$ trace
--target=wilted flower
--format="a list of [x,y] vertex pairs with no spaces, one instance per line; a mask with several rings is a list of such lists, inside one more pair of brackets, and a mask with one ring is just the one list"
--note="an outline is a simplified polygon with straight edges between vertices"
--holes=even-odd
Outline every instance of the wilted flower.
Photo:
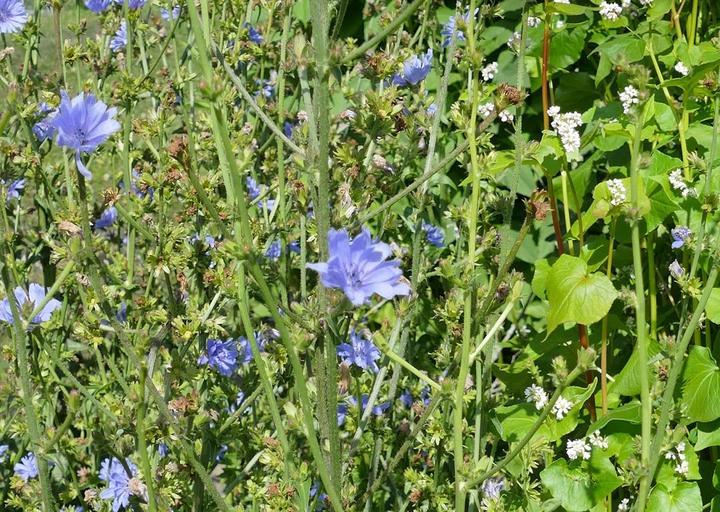
[[29,480],[37,477],[39,473],[36,456],[32,451],[27,454],[19,462],[15,464],[13,469],[16,476],[20,477],[23,481],[27,482]]
[[23,0],[0,0],[0,34],[15,33],[21,31],[28,19],[28,16],[24,6]]
[[53,127],[57,130],[57,141],[58,145],[73,149],[76,153],[76,162],[79,172],[89,180],[93,176],[80,159],[81,153],[90,153],[109,138],[113,133],[120,129],[120,125],[114,118],[117,112],[115,108],[108,108],[106,104],[97,100],[95,96],[91,94],[86,95],[82,92],[71,100],[65,91],[62,90],[60,107],[51,122]]
[[444,247],[444,234],[441,228],[425,222],[423,220],[422,224],[422,228],[426,234],[426,240],[431,244],[435,246],[440,248]]
[[421,81],[426,78],[430,71],[432,66],[432,58],[433,54],[432,49],[428,49],[427,53],[419,56],[415,55],[404,62],[401,72],[394,75],[392,79],[392,84],[399,86],[416,85]]
[[683,247],[688,240],[692,234],[691,230],[685,226],[679,226],[672,229],[671,233],[673,240],[671,246],[673,249],[677,249]]
[[356,306],[366,304],[374,293],[389,300],[397,295],[409,295],[410,287],[403,281],[399,260],[384,261],[392,254],[390,246],[382,242],[373,242],[369,231],[365,229],[351,241],[346,230],[337,230],[331,229],[328,234],[329,261],[306,265],[320,274],[321,281],[324,287],[342,289],[349,300]]
[[125,20],[122,20],[118,29],[115,33],[114,37],[110,40],[110,47],[114,52],[118,52],[123,51],[126,47],[128,42],[127,37],[127,25]]
[[208,339],[206,343],[206,351],[198,359],[198,364],[203,365],[207,364],[224,376],[230,376],[236,371],[238,363],[238,343],[233,339],[229,339],[224,341],[217,339]]
[[95,223],[95,228],[99,230],[100,229],[105,229],[113,225],[117,219],[118,214],[115,206],[110,206],[104,210],[101,215]]
[[365,338],[362,334],[357,332],[353,329],[350,330],[350,343],[342,343],[337,346],[337,355],[341,358],[343,362],[349,365],[355,365],[362,369],[369,369],[377,373],[379,368],[376,362],[381,356],[380,352],[371,340]]
[[101,469],[99,475],[100,480],[106,482],[107,486],[100,494],[100,498],[107,500],[113,499],[112,507],[113,512],[117,512],[122,508],[128,507],[130,496],[133,495],[144,497],[145,493],[145,487],[139,479],[138,474],[138,467],[128,458],[125,462],[130,473],[129,475],[122,463],[117,459],[113,457],[112,459],[104,459],[101,464]]
[[[39,305],[45,298],[46,294],[46,289],[40,285],[35,283],[31,283],[27,292],[22,287],[16,287],[14,291],[15,301],[22,317],[23,311],[27,309],[33,309]],[[49,300],[43,308],[31,321],[32,324],[39,324],[49,320],[53,312],[61,306],[61,302],[53,298]],[[14,323],[12,312],[10,307],[9,298],[5,298],[0,303],[0,320],[11,324]]]

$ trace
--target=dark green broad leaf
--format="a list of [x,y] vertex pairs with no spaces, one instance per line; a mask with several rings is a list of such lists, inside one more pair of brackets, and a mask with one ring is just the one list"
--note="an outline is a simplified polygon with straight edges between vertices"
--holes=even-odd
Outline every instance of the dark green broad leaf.
[[[639,360],[636,346],[630,357],[622,370],[616,375],[615,379],[609,386],[609,392],[627,396],[636,396],[640,394],[640,373],[638,368]],[[659,344],[654,340],[650,340],[648,347],[648,355],[650,359],[660,352]],[[649,374],[652,370],[649,366],[647,370]]]
[[550,2],[548,5],[547,11],[551,13],[556,13],[568,15],[580,15],[591,11],[591,8],[578,5],[574,4],[570,4]]
[[589,325],[601,320],[608,312],[617,296],[617,292],[609,278],[604,274],[598,272],[590,273],[586,262],[580,258],[567,255],[562,255],[552,266],[546,280],[547,295],[550,307],[548,318],[547,332],[550,333],[559,325],[566,322]]
[[671,491],[661,484],[656,485],[650,495],[648,501],[647,510],[667,512],[701,512],[703,508],[702,500],[700,490],[697,483],[686,482],[682,482]]
[[592,433],[593,431],[600,430],[610,423],[616,421],[637,424],[641,423],[641,403],[635,400],[612,410],[592,424],[588,429],[588,434]]
[[695,450],[699,451],[711,446],[720,446],[720,418],[707,423],[697,423],[697,441],[695,445]]
[[654,0],[652,4],[648,9],[647,16],[649,20],[658,20],[664,18],[667,13],[671,10],[673,0]]
[[705,312],[708,319],[712,322],[716,324],[720,324],[720,288],[713,288],[710,295],[709,299],[705,307]]
[[622,484],[622,480],[617,476],[614,466],[607,455],[595,449],[590,460],[586,463],[577,461],[569,463],[563,459],[558,459],[541,472],[540,476],[543,484],[553,497],[559,501],[564,509],[570,512],[578,512],[590,510]]
[[708,347],[693,346],[690,352],[683,374],[682,400],[687,409],[687,414],[692,421],[707,422],[720,418],[720,401],[718,397],[720,393],[720,370]]

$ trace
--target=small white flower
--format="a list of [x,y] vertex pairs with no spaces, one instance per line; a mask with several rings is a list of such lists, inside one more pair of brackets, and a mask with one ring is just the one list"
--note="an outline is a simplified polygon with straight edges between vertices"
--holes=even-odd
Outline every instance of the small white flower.
[[621,16],[623,7],[619,4],[615,3],[610,3],[603,1],[600,5],[600,13],[603,18],[612,21],[616,20]]
[[495,108],[494,104],[492,102],[488,102],[484,104],[483,104],[478,107],[478,113],[482,116],[480,117],[486,118],[492,114],[494,112]]
[[533,16],[529,16],[527,20],[527,24],[529,28],[534,28],[540,25],[541,21],[541,18]]
[[499,119],[503,122],[507,122],[508,123],[512,122],[514,120],[514,116],[513,114],[509,112],[504,110],[505,111],[501,111],[499,115]]
[[582,158],[579,154],[581,143],[580,135],[578,128],[583,124],[581,115],[577,112],[560,113],[560,109],[556,106],[553,106],[548,109],[548,115],[553,118],[551,125],[560,138],[566,153],[568,160],[581,160]]
[[569,440],[567,443],[567,447],[566,449],[568,457],[572,460],[577,460],[575,459],[581,458],[586,460],[590,458],[591,454],[591,448],[584,439],[579,439],[577,440]]
[[524,392],[527,402],[534,402],[537,410],[541,409],[546,405],[548,401],[548,397],[546,392],[539,386],[532,384],[530,387],[526,388]]
[[301,110],[297,112],[297,119],[300,124],[302,124],[308,121],[308,114],[305,110]]
[[682,197],[687,198],[688,196],[693,197],[696,195],[695,189],[688,186],[685,182],[683,178],[681,169],[674,169],[670,174],[668,178],[670,183],[673,188],[681,193]]
[[572,402],[569,401],[561,396],[556,402],[552,409],[553,414],[555,414],[557,420],[562,420],[567,414],[573,406]]
[[620,512],[626,512],[630,510],[630,502],[629,498],[624,498],[618,505],[617,511]]
[[555,3],[560,4],[569,4],[571,3],[570,0],[555,0]]
[[342,119],[346,121],[353,121],[356,119],[357,115],[355,111],[348,109],[343,111],[340,115],[341,119]]
[[684,276],[685,271],[681,264],[676,259],[669,265],[668,269],[672,277],[677,280]]
[[611,198],[610,202],[612,206],[618,206],[626,201],[626,189],[624,185],[620,179],[612,179],[607,182],[608,188],[611,194]]
[[482,68],[481,73],[484,81],[488,82],[493,79],[498,70],[498,66],[497,61],[489,64]]
[[514,50],[520,43],[522,38],[522,34],[519,32],[514,32],[510,37],[507,42],[507,45],[509,48]]
[[652,5],[653,1],[654,0],[639,0],[641,5],[645,6],[649,6]]
[[594,431],[588,438],[589,442],[591,445],[601,449],[608,449],[608,443],[607,439],[601,435],[599,431]]
[[630,0],[622,0],[621,4],[623,9],[627,9],[628,8],[632,5],[632,1]]
[[630,85],[624,88],[623,92],[620,93],[619,97],[622,104],[623,108],[625,114],[630,114],[634,109],[635,105],[639,104],[639,91],[634,87]]
[[682,61],[678,61],[674,67],[675,71],[684,76],[687,76],[689,73],[689,69]]
[[547,113],[549,117],[553,117],[557,116],[560,112],[560,107],[558,106],[552,106],[548,108]]

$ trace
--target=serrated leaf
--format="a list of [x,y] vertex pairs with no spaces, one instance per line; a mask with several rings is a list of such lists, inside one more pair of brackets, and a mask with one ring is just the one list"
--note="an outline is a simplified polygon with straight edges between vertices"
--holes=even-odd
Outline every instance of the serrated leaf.
[[550,306],[548,321],[547,334],[551,333],[560,323],[571,322],[586,325],[594,323],[602,319],[608,312],[617,296],[617,292],[609,278],[604,274],[598,272],[589,274],[586,262],[579,258],[563,254],[552,266],[548,275],[546,283],[547,295]]
[[687,414],[691,421],[710,422],[720,417],[720,402],[717,398],[720,394],[720,371],[709,349],[705,347],[695,346],[691,349],[683,374],[682,400],[687,409]]

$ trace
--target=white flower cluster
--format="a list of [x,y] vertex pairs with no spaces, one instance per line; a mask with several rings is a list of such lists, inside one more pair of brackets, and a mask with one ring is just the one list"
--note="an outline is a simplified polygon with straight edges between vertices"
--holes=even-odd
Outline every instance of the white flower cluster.
[[573,406],[573,403],[569,401],[561,396],[557,400],[552,409],[552,413],[555,414],[557,420],[562,420],[567,414]]
[[626,193],[626,189],[624,185],[620,179],[612,179],[607,182],[607,185],[611,195],[611,199],[610,202],[612,206],[618,206],[625,202],[627,197]]
[[569,4],[571,3],[570,0],[555,0],[555,3],[560,4]]
[[579,439],[575,440],[569,440],[567,443],[567,449],[566,449],[568,457],[572,460],[575,460],[581,458],[586,460],[590,458],[591,454],[591,446],[583,439]]
[[601,435],[599,431],[594,431],[588,438],[589,442],[591,445],[601,449],[607,449],[609,445],[607,439]]
[[630,85],[624,88],[623,92],[620,93],[619,97],[622,104],[623,108],[625,114],[630,114],[634,109],[635,105],[639,104],[639,91],[634,87]]
[[529,16],[527,20],[527,24],[529,28],[534,28],[540,25],[541,21],[541,18],[533,16]]
[[[488,102],[483,104],[479,105],[478,112],[482,118],[486,118],[492,114],[495,110],[495,106],[493,102]],[[502,110],[498,115],[498,118],[503,122],[512,122],[514,119],[514,115],[506,110]]]
[[645,6],[649,6],[652,5],[653,1],[654,0],[639,0],[641,5]]
[[620,512],[626,512],[630,510],[630,502],[629,498],[624,498],[618,505],[617,511]]
[[676,447],[675,451],[668,451],[665,455],[666,460],[672,460],[676,462],[675,467],[675,472],[681,476],[686,477],[689,471],[689,465],[685,453],[685,443],[681,441]]
[[484,81],[491,81],[494,77],[498,70],[498,65],[496,61],[487,65],[481,69],[481,73]]
[[548,109],[547,113],[552,119],[551,125],[560,138],[567,155],[568,160],[581,159],[579,153],[581,142],[580,135],[578,128],[583,124],[581,114],[577,112],[560,113],[560,108],[557,106],[553,106]]
[[610,3],[604,1],[601,2],[599,11],[602,17],[607,20],[613,21],[618,19],[622,13],[623,6],[614,2]]
[[675,71],[676,71],[683,76],[687,76],[688,75],[690,70],[689,69],[682,61],[678,61],[674,67]]
[[684,198],[690,197],[694,197],[696,195],[696,191],[692,188],[687,185],[682,177],[682,173],[681,169],[674,169],[670,174],[668,179],[671,185],[675,190],[679,191]]
[[536,409],[539,410],[543,408],[548,402],[548,397],[546,392],[539,386],[532,384],[530,387],[526,388],[524,392],[527,402],[534,402]]
[[514,32],[510,37],[507,42],[507,46],[512,50],[516,50],[520,43],[522,39],[522,34],[519,32]]

